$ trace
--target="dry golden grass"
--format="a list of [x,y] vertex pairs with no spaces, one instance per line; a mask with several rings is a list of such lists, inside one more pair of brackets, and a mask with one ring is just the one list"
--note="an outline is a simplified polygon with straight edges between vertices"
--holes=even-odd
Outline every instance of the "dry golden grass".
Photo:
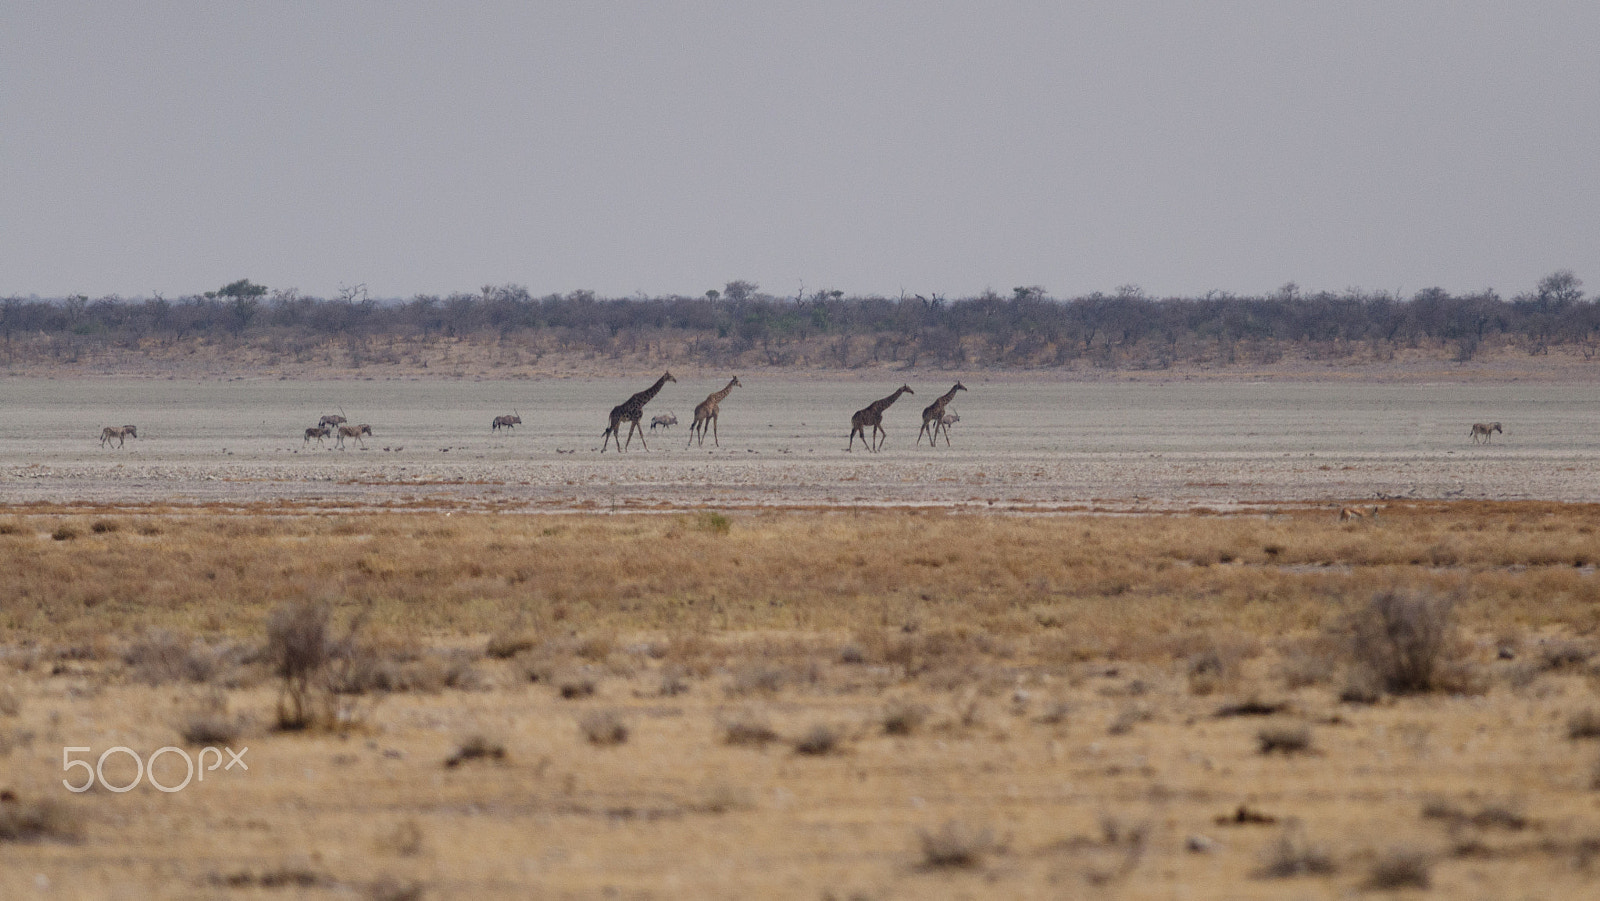
[[[270,516],[167,512],[15,513],[0,523],[0,798],[14,827],[0,835],[0,897],[29,896],[43,879],[68,895],[207,895],[288,887],[307,897],[595,896],[798,897],[1078,896],[1235,898],[1318,897],[1427,885],[1441,897],[1580,896],[1600,873],[1600,802],[1593,786],[1600,587],[1595,509],[1546,504],[1390,505],[1377,523],[1339,524],[1335,508],[1255,517],[1184,516],[1017,518],[898,512],[698,516],[443,515]],[[63,789],[62,747],[155,749],[214,740],[248,748],[249,773],[216,771],[179,793]],[[1423,640],[1394,647],[1434,655],[1425,682],[1388,678],[1384,620],[1362,620],[1381,598],[1423,598]],[[324,653],[286,670],[286,609],[325,613]],[[288,670],[318,717],[314,729],[278,730]],[[134,775],[126,757],[108,759],[106,777],[120,784]],[[1339,702],[1363,679],[1375,705]]]

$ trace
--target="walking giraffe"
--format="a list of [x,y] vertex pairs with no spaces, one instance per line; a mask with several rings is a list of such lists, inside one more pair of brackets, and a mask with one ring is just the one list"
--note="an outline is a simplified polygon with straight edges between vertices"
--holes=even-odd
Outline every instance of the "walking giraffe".
[[634,430],[639,431],[642,446],[648,451],[641,422],[645,405],[654,398],[667,381],[677,382],[670,372],[667,372],[649,388],[635,394],[626,401],[612,409],[609,419],[610,424],[603,434],[602,454],[607,448],[608,442],[616,439],[619,452],[625,452],[626,448],[620,439],[614,438],[621,422],[625,420],[631,423],[626,445],[631,446],[631,440]]
[[[915,394],[908,385],[904,385],[889,396],[874,402],[867,407],[855,413],[852,417],[851,423],[850,444],[846,452],[853,450],[853,439],[859,432],[871,452],[877,452],[887,437],[887,432],[882,427],[883,412],[897,400],[901,394]],[[872,429],[872,442],[868,444],[868,436],[866,430],[869,425]],[[877,440],[880,432],[883,437],[882,441]]]
[[[924,432],[929,434],[930,448],[936,446],[936,440],[945,412],[945,408],[953,399],[957,392],[968,390],[958,381],[947,393],[937,399],[923,410],[922,417],[922,427],[918,437],[918,445]],[[946,432],[947,447],[950,443],[947,430]]]
[[714,436],[714,446],[721,447],[717,433],[717,424],[720,402],[726,398],[734,387],[742,386],[736,375],[724,388],[711,394],[694,409],[694,420],[690,430],[690,443],[694,441],[697,430],[699,438],[699,446],[703,447],[703,433],[708,422],[712,427]]

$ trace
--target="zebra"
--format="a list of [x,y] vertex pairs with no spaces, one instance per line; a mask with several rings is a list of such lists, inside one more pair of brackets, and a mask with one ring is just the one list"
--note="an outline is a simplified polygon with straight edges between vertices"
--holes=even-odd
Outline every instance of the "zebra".
[[121,448],[124,444],[126,437],[138,437],[135,425],[125,425],[120,427],[112,426],[106,426],[101,433],[100,442],[102,446],[107,445],[111,439],[115,438],[118,442],[118,447]]
[[346,416],[334,414],[329,414],[321,417],[318,422],[318,427],[331,428],[336,428],[347,423]]
[[510,429],[516,425],[523,423],[518,412],[517,414],[496,416],[493,420],[491,426],[492,430],[497,431],[502,428]]
[[307,443],[314,438],[318,441],[320,445],[324,443],[324,439],[330,437],[331,431],[329,427],[324,425],[305,429],[303,443]]
[[1482,436],[1484,443],[1489,443],[1492,439],[1492,433],[1499,432],[1503,434],[1501,423],[1497,422],[1490,423],[1476,423],[1472,425],[1470,435],[1474,444],[1478,443],[1479,436]]
[[343,450],[345,438],[355,438],[364,449],[363,435],[372,436],[371,425],[361,424],[359,425],[341,425],[337,427],[336,446]]
[[667,429],[674,425],[678,424],[678,420],[674,413],[669,412],[668,414],[659,415],[653,418],[651,424],[651,430],[654,431],[658,426]]

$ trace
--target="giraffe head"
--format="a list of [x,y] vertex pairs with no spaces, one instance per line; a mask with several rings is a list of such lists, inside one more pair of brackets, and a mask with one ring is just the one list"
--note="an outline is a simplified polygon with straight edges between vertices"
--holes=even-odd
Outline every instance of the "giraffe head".
[[662,381],[665,382],[674,382],[678,381],[671,375],[670,371],[663,374]]
[[729,387],[742,387],[742,384],[739,380],[737,376],[734,376],[731,381]]
[[964,385],[958,382],[952,387],[952,392],[957,391],[964,391],[968,390]]
[[902,393],[909,394],[914,394],[914,391],[910,388],[908,384],[904,384],[900,390]]

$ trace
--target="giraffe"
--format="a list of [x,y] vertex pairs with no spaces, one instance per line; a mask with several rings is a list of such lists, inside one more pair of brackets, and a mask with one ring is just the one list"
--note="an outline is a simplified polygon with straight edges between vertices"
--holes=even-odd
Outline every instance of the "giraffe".
[[[892,394],[871,404],[853,415],[851,422],[850,445],[846,451],[853,450],[853,438],[859,433],[866,444],[868,440],[866,429],[869,425],[872,429],[872,442],[867,446],[870,451],[877,453],[888,434],[881,426],[884,411],[897,400],[901,394],[915,394],[908,385],[904,385]],[[880,431],[883,436],[882,442],[877,438]]]
[[[958,381],[947,393],[937,399],[922,412],[922,427],[918,437],[919,445],[923,433],[929,433],[930,448],[936,446],[937,433],[942,426],[942,420],[945,414],[945,408],[953,399],[957,392],[968,390]],[[949,445],[948,431],[946,432],[947,447]]]
[[602,454],[607,448],[608,443],[612,440],[617,440],[619,452],[625,452],[625,446],[615,436],[621,422],[625,420],[630,423],[630,430],[626,440],[629,447],[634,429],[640,433],[642,447],[648,450],[644,437],[644,429],[641,424],[644,406],[656,396],[667,381],[677,381],[668,371],[649,388],[635,394],[626,401],[612,409],[610,413],[610,424],[603,434]]
[[726,398],[734,387],[742,386],[736,375],[724,388],[711,394],[694,409],[694,420],[690,432],[690,439],[692,443],[698,430],[699,445],[703,447],[703,434],[705,426],[709,423],[714,432],[714,446],[721,447],[717,433],[717,424],[720,402]]

